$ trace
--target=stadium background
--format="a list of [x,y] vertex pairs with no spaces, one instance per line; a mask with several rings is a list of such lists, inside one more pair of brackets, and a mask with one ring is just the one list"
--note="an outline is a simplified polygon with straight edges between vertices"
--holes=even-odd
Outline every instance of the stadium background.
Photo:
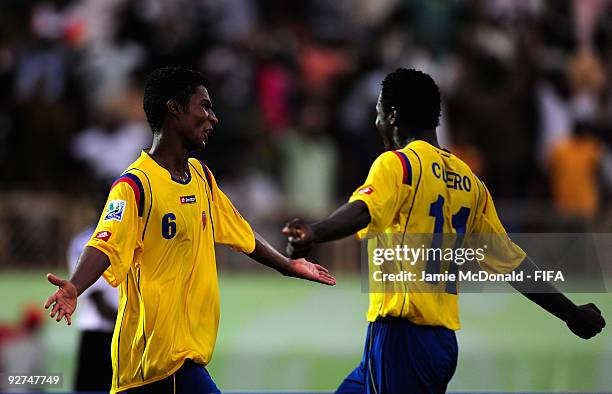
[[[374,127],[374,106],[383,76],[400,65],[418,68],[430,73],[441,87],[444,100],[440,142],[469,163],[490,188],[504,223],[511,232],[610,232],[609,161],[612,119],[612,2],[605,0],[484,0],[478,1],[384,0],[288,1],[276,0],[132,0],[34,1],[4,0],[0,6],[0,294],[0,326],[32,328],[24,338],[0,344],[4,371],[63,373],[69,390],[73,372],[77,330],[53,322],[37,312],[51,289],[44,279],[45,271],[66,272],[66,249],[71,238],[97,219],[108,184],[151,139],[141,108],[142,83],[149,70],[162,65],[184,65],[204,72],[220,122],[202,155],[226,192],[253,226],[281,248],[280,226],[293,216],[319,218],[345,199],[360,182],[382,147]],[[222,305],[219,338],[210,370],[223,390],[332,390],[360,360],[364,337],[367,295],[360,292],[357,242],[350,239],[315,251],[315,258],[335,272],[339,285],[331,289],[280,277],[223,248],[219,252]],[[516,294],[464,294],[461,301],[463,328],[459,333],[460,358],[451,391],[612,391],[612,335],[607,332],[587,343],[573,336],[565,326]],[[606,316],[612,309],[612,297],[602,294],[572,294],[575,302],[595,302]]]

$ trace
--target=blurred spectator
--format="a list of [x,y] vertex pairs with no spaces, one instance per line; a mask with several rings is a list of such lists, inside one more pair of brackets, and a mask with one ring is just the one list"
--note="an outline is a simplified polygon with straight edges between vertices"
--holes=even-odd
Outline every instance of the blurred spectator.
[[612,186],[612,154],[593,133],[592,125],[577,123],[572,136],[560,142],[553,148],[550,161],[551,178],[554,203],[568,232],[579,232],[587,230],[585,226],[593,220],[600,206],[600,176],[604,181],[604,186],[608,187]]
[[[0,372],[8,374],[29,375],[39,375],[43,373],[44,369],[43,361],[44,357],[44,342],[40,336],[43,320],[43,316],[44,312],[38,307],[33,305],[26,305],[23,309],[21,320],[17,325],[7,324],[0,324]],[[5,390],[9,391],[12,389],[6,380],[0,383],[0,390]]]
[[290,73],[280,64],[269,63],[260,67],[258,74],[256,90],[264,120],[267,127],[273,134],[279,134],[285,131],[290,124],[291,120],[290,103],[292,85]]
[[100,109],[99,118],[99,124],[86,129],[76,136],[72,144],[72,152],[75,157],[87,163],[101,184],[108,185],[122,173],[138,156],[141,150],[150,146],[152,133],[144,122],[129,122],[126,111],[125,102],[121,100],[113,100]]
[[297,128],[286,135],[280,140],[280,147],[285,160],[282,169],[282,177],[289,211],[295,216],[316,217],[327,214],[334,201],[333,189],[336,175],[337,159],[331,139],[326,131],[329,124],[329,111],[321,102],[310,102],[305,104],[300,111]]
[[[612,142],[612,0],[483,0],[461,1],[396,0],[311,0],[296,2],[277,0],[104,0],[38,0],[3,2],[0,17],[0,99],[0,171],[2,191],[55,191],[64,195],[85,194],[92,178],[103,182],[113,179],[150,142],[138,90],[149,70],[164,65],[180,65],[203,70],[220,122],[215,129],[211,146],[196,155],[208,163],[262,220],[276,221],[277,208],[326,212],[331,201],[345,198],[366,175],[370,164],[383,148],[374,126],[374,107],[383,75],[398,67],[415,67],[430,73],[439,84],[444,102],[439,141],[473,166],[496,197],[522,204],[527,200],[553,205],[546,183],[552,152],[573,139],[572,128],[577,118],[589,120],[598,131],[602,149]],[[236,170],[235,156],[248,160],[253,170]],[[13,216],[3,225],[12,229],[28,219]]]

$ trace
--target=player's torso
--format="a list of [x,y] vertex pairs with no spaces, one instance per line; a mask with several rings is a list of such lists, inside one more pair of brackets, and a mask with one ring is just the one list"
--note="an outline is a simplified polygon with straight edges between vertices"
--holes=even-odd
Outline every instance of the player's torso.
[[[149,379],[165,372],[173,365],[177,353],[187,348],[198,350],[187,355],[202,362],[207,362],[214,346],[219,314],[219,298],[214,246],[213,226],[210,219],[209,192],[200,162],[189,160],[190,179],[184,183],[172,180],[169,173],[147,156],[134,164],[127,172],[137,175],[141,179],[144,193],[144,203],[139,247],[136,251],[135,263],[122,290],[127,307],[121,311],[121,337],[132,342],[131,346],[118,343],[120,339],[115,329],[115,340],[121,372],[117,382],[119,386]],[[196,337],[190,334],[193,327],[198,327],[200,334]]]
[[212,231],[210,224],[209,200],[205,181],[190,167],[191,177],[186,183],[180,183],[170,179],[168,175],[164,176],[158,172],[149,170],[147,175],[151,186],[152,206],[147,206],[145,201],[144,216],[145,225],[143,243],[143,260],[152,268],[161,274],[170,275],[167,280],[179,273],[178,267],[185,265],[192,266],[201,252],[202,246],[214,246]]
[[[412,179],[412,189],[400,188],[401,205],[388,232],[407,234],[402,242],[419,242],[413,247],[420,247],[423,239],[431,240],[431,238],[423,238],[423,234],[453,234],[469,232],[478,200],[477,180],[467,165],[447,151],[436,148],[422,141],[415,141],[400,151],[410,160]],[[371,322],[379,316],[394,316],[406,318],[417,324],[444,326],[451,329],[459,329],[458,302],[455,285],[441,283],[430,290],[421,288],[416,291],[405,290],[405,293],[380,293],[371,295],[368,318]],[[450,267],[441,266],[437,269],[441,271]],[[437,247],[429,244],[425,247]]]
[[[163,375],[178,367],[183,359],[189,358],[201,364],[207,364],[213,352],[219,320],[219,295],[214,246],[214,224],[211,216],[210,175],[197,160],[189,159],[189,180],[183,183],[172,180],[169,172],[156,163],[148,154],[144,153],[126,172],[139,178],[141,185],[139,195],[138,238],[134,251],[134,257],[120,289],[121,301],[112,347],[114,368],[113,390],[144,383]],[[143,201],[141,213],[140,201]]]
[[190,178],[183,183],[171,179],[170,174],[150,158],[136,168],[128,171],[139,176],[143,181],[145,199],[142,220],[144,224],[143,228],[141,248],[137,253],[142,254],[137,260],[135,273],[137,282],[145,282],[150,286],[141,286],[140,291],[153,302],[146,305],[155,305],[158,297],[165,302],[172,300],[161,298],[172,295],[179,299],[182,292],[189,292],[193,287],[197,287],[197,293],[214,304],[218,296],[217,275],[214,248],[213,226],[211,221],[208,185],[203,175],[202,165],[193,159],[189,161]]

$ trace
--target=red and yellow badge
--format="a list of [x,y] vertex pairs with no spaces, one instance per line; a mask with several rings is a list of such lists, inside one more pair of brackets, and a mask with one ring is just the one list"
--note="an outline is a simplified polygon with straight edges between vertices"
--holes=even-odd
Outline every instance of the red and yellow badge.
[[369,195],[369,194],[373,193],[374,189],[370,186],[366,186],[358,190],[357,194],[365,194]]
[[94,238],[103,240],[104,241],[108,241],[112,234],[110,231],[101,231],[95,234]]
[[207,216],[205,211],[202,211],[202,215],[201,216],[203,229],[207,228],[206,227],[207,221]]

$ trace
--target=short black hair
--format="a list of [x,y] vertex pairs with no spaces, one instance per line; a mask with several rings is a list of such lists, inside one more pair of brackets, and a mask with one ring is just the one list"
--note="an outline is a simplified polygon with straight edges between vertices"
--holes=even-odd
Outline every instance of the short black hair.
[[394,108],[397,112],[397,121],[399,127],[408,131],[419,131],[434,130],[439,124],[440,113],[441,109],[439,88],[429,75],[420,71],[413,69],[400,68],[386,76],[382,83],[381,100],[382,109],[385,114],[389,114]]
[[149,74],[145,81],[143,105],[147,120],[153,132],[157,132],[161,129],[166,113],[166,104],[168,100],[175,99],[183,107],[187,105],[190,97],[200,85],[205,86],[205,80],[202,74],[196,71],[180,67],[163,67],[155,70]]

